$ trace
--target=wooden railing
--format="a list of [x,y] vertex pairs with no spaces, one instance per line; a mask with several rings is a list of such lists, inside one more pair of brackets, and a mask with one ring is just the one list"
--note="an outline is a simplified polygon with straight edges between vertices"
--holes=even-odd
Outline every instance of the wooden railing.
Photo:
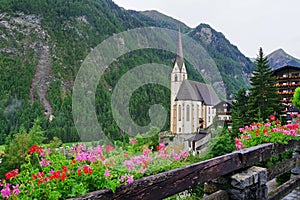
[[[105,189],[89,193],[89,194],[73,199],[144,199],[162,199],[187,190],[192,188],[199,184],[211,181],[217,178],[231,176],[249,168],[255,165],[259,162],[265,161],[273,156],[278,155],[289,150],[293,150],[300,147],[300,141],[291,141],[286,145],[269,143],[245,149],[228,154],[208,160],[183,167],[146,177],[136,180],[131,184],[119,186],[114,194],[111,190]],[[295,167],[300,162],[299,158],[293,158],[275,167],[267,169],[267,179],[270,180],[287,171]],[[296,176],[285,184],[269,194],[269,199],[275,199],[286,194],[286,193],[300,185],[300,176]],[[227,192],[226,190],[220,195]]]

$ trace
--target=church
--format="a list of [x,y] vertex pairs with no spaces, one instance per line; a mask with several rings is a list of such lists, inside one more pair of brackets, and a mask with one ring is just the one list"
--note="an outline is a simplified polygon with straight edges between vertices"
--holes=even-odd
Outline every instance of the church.
[[183,134],[188,134],[195,133],[199,132],[199,130],[207,128],[213,123],[213,120],[216,115],[216,109],[213,107],[220,102],[219,98],[212,87],[206,84],[194,81],[188,80],[188,73],[184,61],[181,38],[180,28],[179,27],[178,35],[176,53],[176,57],[174,62],[173,69],[171,75],[171,87],[170,130],[172,133]]

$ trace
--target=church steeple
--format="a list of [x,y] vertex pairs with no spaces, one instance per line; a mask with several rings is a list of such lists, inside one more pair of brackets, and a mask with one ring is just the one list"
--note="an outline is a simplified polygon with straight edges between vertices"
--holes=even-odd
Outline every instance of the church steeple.
[[180,25],[178,25],[178,34],[176,50],[176,55],[173,68],[171,75],[171,106],[170,115],[171,113],[170,120],[170,131],[172,132],[176,132],[175,121],[176,123],[176,117],[177,115],[174,107],[176,104],[176,98],[179,90],[183,82],[183,81],[187,79],[187,73],[184,61],[182,44],[181,37]]
[[171,80],[173,81],[182,81],[187,79],[187,73],[184,61],[183,51],[181,37],[180,25],[178,25],[178,34],[176,50],[176,55],[174,63],[173,71],[172,72],[174,79]]
[[176,62],[179,68],[180,69],[181,69],[184,62],[183,52],[182,47],[181,36],[180,25],[178,25],[178,33],[177,44],[176,53],[175,64]]

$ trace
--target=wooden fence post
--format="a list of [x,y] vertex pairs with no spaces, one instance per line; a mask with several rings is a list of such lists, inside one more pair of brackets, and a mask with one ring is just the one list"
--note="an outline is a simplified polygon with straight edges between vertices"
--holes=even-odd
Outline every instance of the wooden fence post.
[[293,153],[293,158],[294,158],[298,159],[296,160],[296,164],[295,169],[294,167],[291,171],[291,178],[294,176],[300,175],[300,147],[298,147],[294,150],[296,151]]

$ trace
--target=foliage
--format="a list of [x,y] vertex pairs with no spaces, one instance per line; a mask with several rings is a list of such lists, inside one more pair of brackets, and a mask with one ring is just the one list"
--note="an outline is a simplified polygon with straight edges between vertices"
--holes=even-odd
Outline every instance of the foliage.
[[235,99],[235,101],[233,101],[233,106],[231,110],[232,112],[232,133],[233,137],[234,137],[238,136],[239,132],[239,128],[251,123],[250,118],[251,118],[249,114],[249,97],[246,89],[242,89],[236,94]]
[[239,138],[235,138],[236,149],[248,148],[249,147],[258,145],[264,143],[271,143],[288,144],[289,139],[290,140],[299,140],[300,138],[296,136],[299,129],[299,118],[297,121],[297,123],[291,124],[281,125],[281,124],[280,120],[276,120],[276,117],[273,115],[271,115],[269,120],[266,121],[268,122],[258,123],[251,123],[251,125],[240,128],[241,136],[240,134]]
[[[97,146],[91,149],[87,149],[85,145],[81,144],[75,145],[69,149],[57,149],[43,148],[35,144],[28,149],[24,154],[26,162],[19,169],[15,169],[5,174],[6,179],[1,181],[2,188],[1,193],[3,198],[18,199],[30,198],[35,199],[62,199],[79,196],[91,191],[107,188],[111,189],[115,191],[116,187],[122,184],[131,184],[135,179],[152,174],[189,164],[185,161],[189,154],[183,151],[176,153],[172,150],[167,150],[163,142],[156,147],[155,151],[145,147],[142,152],[134,152],[132,147],[129,151],[119,149],[115,149],[111,146]],[[135,138],[132,138],[131,146],[136,145]]]
[[27,153],[29,147],[36,143],[41,144],[45,138],[43,137],[44,132],[41,130],[41,126],[39,124],[40,122],[38,118],[34,123],[33,127],[30,129],[29,133],[22,131],[21,132],[14,135],[6,146],[5,151],[2,162],[0,166],[0,176],[2,177],[5,171],[10,170],[17,168],[18,168],[23,164],[25,163],[25,159],[26,151]]
[[261,121],[267,118],[271,115],[279,116],[283,109],[278,93],[278,90],[275,84],[276,77],[272,75],[272,69],[270,68],[268,58],[264,54],[262,48],[260,48],[259,53],[256,59],[255,63],[257,66],[257,70],[253,72],[253,75],[250,80],[251,85],[249,99],[249,108],[250,114],[252,121]]
[[295,94],[294,92],[292,103],[293,101],[293,105],[299,109],[300,109],[300,87],[298,87],[295,89]]
[[213,135],[208,144],[208,149],[209,151],[205,158],[207,159],[215,157],[229,153],[233,152],[235,150],[235,146],[232,142],[232,137],[231,132],[227,129],[229,128],[224,128],[222,129],[218,129],[215,131],[214,132],[215,135]]
[[[3,50],[0,54],[0,144],[4,143],[6,137],[10,134],[17,134],[23,126],[28,132],[35,118],[41,118],[41,125],[48,143],[53,137],[58,137],[64,142],[80,141],[72,119],[71,99],[74,80],[83,60],[93,48],[111,35],[133,28],[148,26],[169,27],[177,30],[177,23],[171,22],[167,19],[163,22],[151,19],[143,15],[134,15],[130,12],[120,8],[110,0],[97,1],[93,0],[84,1],[80,0],[35,0],[2,0],[0,7],[1,13],[6,13],[1,20],[8,22],[12,28],[0,27],[0,34],[8,40],[1,40],[0,45]],[[124,140],[120,130],[113,119],[110,104],[111,91],[120,77],[133,67],[146,63],[162,63],[171,67],[174,55],[169,52],[165,52],[154,50],[147,50],[133,52],[118,59],[106,72],[104,80],[100,80],[97,90],[96,101],[97,116],[105,134],[112,140]],[[248,73],[248,68],[253,68],[253,64],[225,39],[223,35],[213,31],[218,40],[213,42],[213,46],[207,46],[198,41],[216,61],[224,80],[229,95],[248,83],[242,78],[232,79],[234,75],[241,74],[241,66],[247,66],[242,70]],[[49,46],[51,57],[52,71],[46,98],[50,100],[55,118],[50,123],[44,116],[44,111],[38,99],[32,103],[29,94],[31,83],[34,76],[35,67],[39,60],[39,52],[37,43]],[[145,85],[133,94],[130,104],[130,112],[134,121],[141,126],[149,123],[148,109],[151,105],[161,103],[169,111],[170,92],[165,88],[159,86]],[[203,81],[199,73],[191,65],[187,64],[187,69],[192,80]],[[26,23],[22,24],[15,23],[14,17],[25,19],[37,18],[36,23],[33,19],[34,28],[28,28]],[[183,30],[193,37],[197,35],[191,28],[184,26]],[[167,130],[169,126],[169,119],[162,130]],[[41,26],[41,32],[36,32],[36,25]],[[41,33],[45,33],[45,38],[40,37]],[[226,50],[222,51],[222,46],[226,46]]]

